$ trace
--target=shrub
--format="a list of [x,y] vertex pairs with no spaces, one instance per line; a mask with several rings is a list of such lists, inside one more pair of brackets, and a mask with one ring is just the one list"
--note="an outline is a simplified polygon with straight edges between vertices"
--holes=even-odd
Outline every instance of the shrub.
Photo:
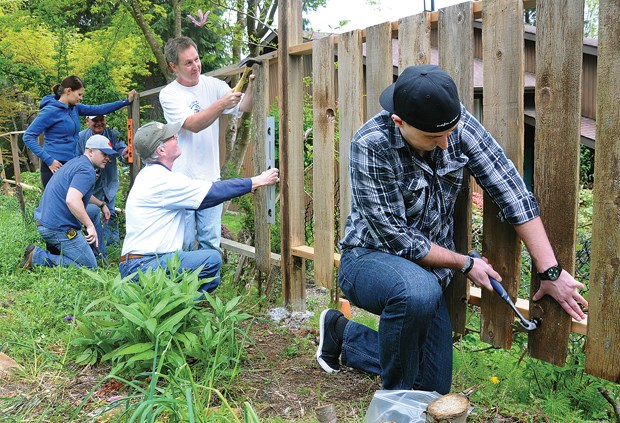
[[199,270],[191,273],[178,272],[179,263],[176,257],[169,264],[169,275],[162,269],[151,270],[139,275],[139,283],[133,283],[129,278],[111,277],[84,269],[85,274],[101,285],[103,294],[75,316],[77,335],[71,343],[78,348],[76,361],[80,364],[92,364],[98,361],[110,361],[113,365],[112,374],[127,371],[144,371],[150,369],[154,361],[158,362],[163,374],[173,372],[190,360],[195,368],[209,372],[212,380],[234,376],[242,349],[242,340],[236,336],[240,331],[237,324],[252,317],[235,309],[240,298],[236,297],[225,304],[220,298],[206,294],[203,302],[197,303],[198,288],[205,281],[197,279]]

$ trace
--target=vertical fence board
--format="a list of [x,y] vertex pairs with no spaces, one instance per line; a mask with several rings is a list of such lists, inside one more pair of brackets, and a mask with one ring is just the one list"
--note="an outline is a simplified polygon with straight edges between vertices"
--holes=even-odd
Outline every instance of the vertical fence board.
[[[521,173],[523,166],[524,120],[523,87],[524,70],[523,33],[523,5],[521,1],[508,0],[484,1],[483,8],[483,47],[484,85],[483,108],[485,126],[499,143]],[[484,201],[483,244],[483,253],[502,276],[503,284],[512,299],[516,298],[520,281],[520,243],[514,229],[509,223],[500,222],[497,216],[498,208],[485,193]],[[482,301],[481,339],[498,347],[510,348],[512,341],[511,325],[514,319],[513,312],[496,294],[483,290]]]
[[282,292],[284,304],[298,311],[305,310],[305,265],[303,259],[292,256],[292,247],[305,244],[304,211],[304,150],[303,127],[303,57],[289,55],[289,46],[302,43],[302,6],[300,0],[285,0],[279,3],[278,11],[279,33],[278,72],[280,77],[279,94],[280,125],[279,132],[279,148],[281,168],[280,188],[281,196],[281,214]]
[[596,149],[605,153],[596,155],[595,172],[591,267],[589,287],[590,297],[590,304],[588,320],[588,339],[586,347],[586,372],[620,384],[620,296],[620,193],[620,115],[618,100],[620,96],[620,22],[617,18],[620,14],[620,6],[617,0],[600,0],[599,46],[598,51],[597,125],[596,142]]
[[334,43],[332,35],[313,42],[313,81],[312,85],[313,101],[313,149],[314,153],[313,172],[315,182],[313,186],[315,261],[315,282],[332,290],[333,299],[335,299],[334,284],[334,198],[334,147],[335,113],[336,109],[334,83]]
[[21,183],[21,175],[19,159],[18,137],[17,133],[10,133],[10,141],[15,178],[16,186],[15,191],[17,195],[19,203],[22,216],[25,216],[25,202],[23,194],[23,189]]
[[387,22],[366,28],[366,118],[369,118],[383,110],[379,103],[379,97],[382,90],[393,83],[393,59],[392,36],[392,28],[390,22]]
[[364,122],[363,110],[364,106],[363,87],[363,67],[362,38],[361,31],[355,30],[341,35],[338,49],[339,120],[340,124],[339,133],[339,168],[340,216],[339,235],[344,235],[345,222],[350,210],[351,196],[351,190],[349,178],[349,150],[351,140],[354,134]]
[[[580,103],[584,0],[563,0],[537,2],[536,85],[535,99],[536,109],[535,157],[534,164],[534,192],[540,202],[541,216],[558,261],[570,274],[574,273],[575,263],[575,247],[578,195],[580,124],[581,109]],[[552,297],[548,296],[530,307],[531,316],[542,318],[542,325],[530,334],[528,347],[531,355],[557,365],[565,365],[571,318]],[[531,289],[532,296],[538,289],[540,284],[534,268]]]
[[141,159],[139,155],[135,149],[133,145],[133,139],[135,139],[135,134],[140,126],[140,95],[136,94],[133,101],[128,109],[128,119],[131,119],[132,124],[131,129],[132,133],[130,138],[128,135],[128,142],[131,138],[130,148],[133,153],[133,163],[130,164],[130,190],[140,170],[141,166]]
[[8,184],[6,181],[6,176],[3,158],[2,154],[2,150],[0,147],[0,177],[2,180],[2,190],[4,195],[8,195],[9,193],[9,189]]
[[[438,10],[439,44],[439,64],[452,76],[458,87],[460,100],[468,110],[473,110],[473,94],[474,90],[473,77],[474,62],[473,57],[474,40],[473,35],[473,9],[471,1]],[[467,253],[471,247],[472,230],[471,217],[472,208],[469,178],[465,177],[462,190],[455,206],[455,220],[454,235],[457,251]],[[453,332],[465,333],[466,315],[469,286],[468,280],[464,275],[457,273],[446,291],[446,296],[450,312]]]
[[[259,174],[267,169],[265,168],[267,152],[266,151],[266,121],[269,111],[269,65],[267,61],[262,66],[256,65],[252,68],[255,75],[253,91],[252,133],[254,150],[254,173]],[[256,264],[259,271],[265,273],[270,273],[270,258],[271,254],[270,237],[270,226],[267,221],[267,190],[263,189],[257,191],[254,196],[255,224],[255,242]]]
[[400,19],[399,20],[398,34],[399,44],[399,74],[408,66],[423,64],[427,64],[431,62],[431,42],[430,38],[431,32],[431,15],[426,11],[421,13]]

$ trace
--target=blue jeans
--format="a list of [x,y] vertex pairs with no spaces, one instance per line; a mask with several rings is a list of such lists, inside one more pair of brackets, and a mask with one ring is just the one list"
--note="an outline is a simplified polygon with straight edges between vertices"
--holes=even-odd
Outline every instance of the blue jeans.
[[351,321],[345,327],[341,358],[343,364],[364,371],[381,375],[383,389],[412,389],[436,391],[444,395],[450,391],[452,375],[452,331],[447,307],[440,284],[435,276],[418,265],[406,259],[375,250],[357,247],[343,250],[339,268],[339,285],[348,299],[355,305],[381,317],[378,332],[364,325]]
[[186,210],[185,215],[185,233],[183,245],[183,251],[194,251],[194,242],[198,241],[198,250],[211,249],[221,252],[220,248],[221,234],[221,218],[223,207],[223,203],[213,207],[201,210]]
[[120,243],[119,231],[118,222],[118,218],[117,214],[115,210],[115,199],[113,198],[107,202],[111,215],[108,222],[102,224],[103,228],[103,234],[104,238],[99,241],[106,246],[118,246]]
[[[215,250],[197,250],[195,251],[179,251],[178,255],[180,262],[180,272],[185,270],[192,272],[203,265],[203,267],[198,276],[199,279],[214,278],[214,279],[201,285],[198,290],[201,292],[211,292],[215,290],[220,283],[219,271],[222,264],[221,254]],[[123,278],[135,273],[133,280],[138,282],[138,270],[144,273],[149,269],[155,269],[160,267],[168,271],[168,260],[172,258],[176,253],[168,253],[160,255],[151,255],[125,261],[119,264],[119,272]]]
[[81,231],[76,230],[76,236],[69,240],[66,231],[60,231],[47,228],[39,225],[37,229],[46,242],[54,246],[60,251],[60,255],[53,254],[46,250],[36,247],[33,257],[32,264],[34,265],[50,267],[59,266],[68,267],[72,265],[80,267],[97,268],[97,262],[94,254]]
[[106,247],[103,236],[103,229],[101,217],[102,215],[99,207],[92,203],[88,203],[86,207],[86,211],[94,226],[97,234],[98,242],[98,247],[104,257],[106,257]]

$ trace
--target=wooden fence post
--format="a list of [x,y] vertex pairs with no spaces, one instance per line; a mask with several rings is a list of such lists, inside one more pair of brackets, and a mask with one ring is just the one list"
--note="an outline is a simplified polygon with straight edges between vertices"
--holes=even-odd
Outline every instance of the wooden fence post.
[[6,181],[6,175],[3,158],[2,154],[2,150],[0,147],[0,177],[2,180],[2,190],[4,195],[8,195],[9,193],[8,183]]
[[[508,0],[484,1],[483,8],[483,46],[484,88],[483,105],[484,125],[503,148],[507,155],[514,163],[521,174],[523,169],[524,122],[523,82],[524,78],[523,51],[523,5],[521,1]],[[512,298],[516,297],[520,283],[520,242],[513,227],[497,218],[498,209],[489,196],[484,194],[483,253],[502,277],[504,287]],[[510,348],[512,341],[511,325],[514,319],[511,309],[494,293],[482,290],[482,306],[481,339],[497,347]]]
[[[466,2],[438,10],[439,52],[439,65],[450,74],[457,84],[460,100],[469,111],[473,111],[473,98],[474,88],[473,71],[474,67],[473,52],[474,47],[473,28],[473,7],[471,2]],[[467,253],[471,247],[472,231],[471,215],[472,211],[470,177],[467,171],[463,181],[463,187],[455,205],[454,228],[454,237],[457,251]],[[467,305],[469,290],[469,282],[465,276],[457,272],[446,292],[446,299],[448,303],[453,331],[459,333],[464,334],[467,315]]]
[[[583,39],[583,22],[584,0],[565,0],[553,2],[547,1],[537,2],[536,81],[535,101],[536,105],[536,121],[534,175],[534,192],[540,203],[541,216],[558,261],[569,273],[574,274],[575,256],[575,245],[579,191],[578,181],[579,171],[581,100],[581,74]],[[543,319],[539,329],[530,333],[528,347],[532,356],[560,366],[565,364],[570,331],[571,318],[554,299],[548,295],[536,303],[530,303],[530,316]],[[541,286],[535,270],[547,270],[533,268],[530,295],[534,294]]]
[[334,194],[334,138],[336,106],[335,102],[334,69],[334,43],[333,36],[328,36],[313,42],[313,141],[314,161],[313,170],[314,178],[313,191],[314,219],[313,223],[315,248],[315,282],[320,285],[331,289],[332,301],[337,299],[334,283]]
[[16,186],[15,190],[18,198],[21,213],[24,218],[25,216],[25,202],[23,194],[23,189],[21,183],[21,173],[19,161],[18,136],[16,133],[10,133],[10,140],[12,155],[15,178]]
[[381,92],[393,82],[392,31],[392,25],[388,22],[366,28],[366,115],[364,120],[366,120],[383,110],[379,103],[379,97]]
[[349,153],[351,140],[356,131],[364,124],[364,100],[363,89],[364,85],[363,72],[362,36],[361,30],[356,30],[341,35],[338,47],[338,62],[339,116],[339,163],[340,219],[339,234],[343,237],[346,220],[350,211],[351,195],[351,190],[349,178]]
[[280,121],[279,142],[281,165],[280,189],[281,193],[281,214],[282,292],[284,304],[298,311],[305,311],[305,264],[302,258],[293,256],[291,248],[305,244],[304,209],[304,155],[303,122],[303,57],[289,55],[289,46],[302,43],[302,0],[285,0],[280,2],[278,9],[279,36],[278,72],[280,77],[279,98]]
[[[265,166],[267,154],[266,147],[266,134],[267,128],[266,121],[269,111],[269,61],[264,61],[262,65],[255,65],[253,71],[255,75],[253,92],[252,131],[254,151],[254,173],[259,174],[266,170]],[[271,249],[270,240],[270,227],[266,219],[267,213],[267,189],[261,189],[256,192],[254,196],[255,226],[255,232],[254,236],[255,242],[256,264],[259,271],[266,274],[270,272],[271,263],[270,262]]]
[[[128,110],[128,119],[130,119],[132,123],[130,129],[132,133],[130,137],[128,133],[128,141],[129,139],[133,140],[136,132],[140,126],[140,95],[139,93],[134,96],[134,98]],[[129,190],[133,185],[133,183],[139,172],[141,168],[141,159],[133,147],[133,145],[130,146],[133,152],[133,163],[130,164],[130,181]],[[133,144],[133,141],[130,142]]]
[[398,34],[399,56],[399,74],[408,66],[423,64],[427,64],[431,62],[431,42],[430,38],[431,32],[431,15],[427,12],[423,12],[418,14],[403,18],[399,20]]
[[620,14],[620,6],[617,0],[600,0],[600,17],[597,80],[597,102],[596,115],[597,119],[596,148],[603,154],[597,154],[595,162],[594,203],[593,215],[591,269],[589,285],[590,303],[588,322],[588,340],[586,346],[586,372],[610,380],[620,383],[620,289],[620,181],[620,109],[617,102],[620,97],[620,24],[617,18]]

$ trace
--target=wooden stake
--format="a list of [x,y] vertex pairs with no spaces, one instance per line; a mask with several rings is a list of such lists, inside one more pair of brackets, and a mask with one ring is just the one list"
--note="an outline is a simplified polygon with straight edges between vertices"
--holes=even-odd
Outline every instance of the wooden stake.
[[426,423],[465,423],[467,417],[470,404],[469,400],[465,395],[458,393],[451,393],[442,396],[430,402],[426,410]]

